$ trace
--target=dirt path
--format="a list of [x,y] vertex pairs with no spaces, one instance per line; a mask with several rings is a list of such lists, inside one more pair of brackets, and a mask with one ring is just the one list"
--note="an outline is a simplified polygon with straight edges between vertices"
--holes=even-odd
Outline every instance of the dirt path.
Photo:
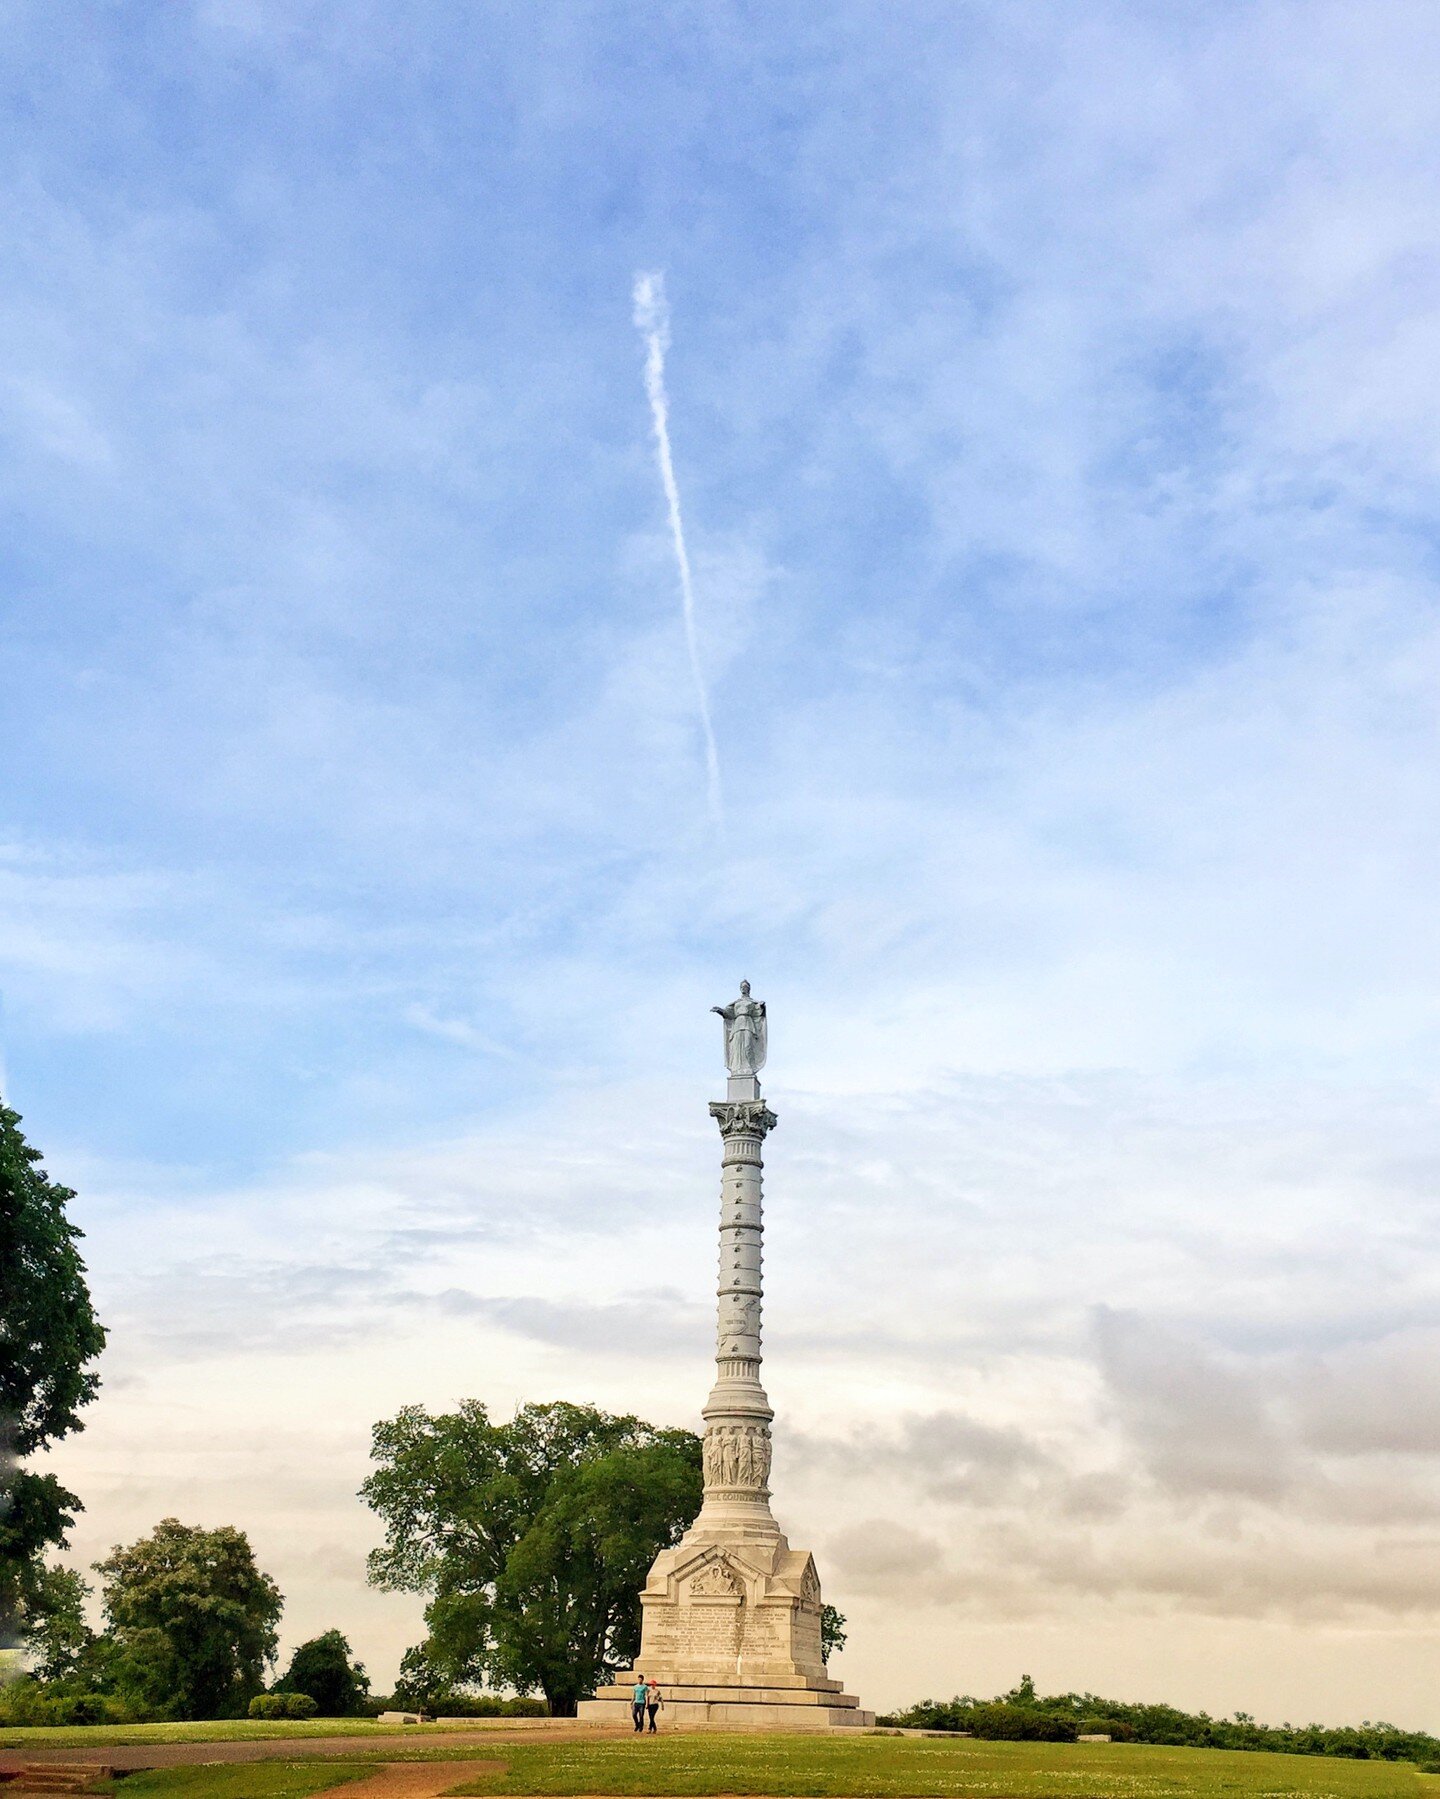
[[337,1789],[345,1799],[435,1799],[462,1781],[474,1778],[477,1771],[504,1769],[504,1762],[465,1761],[386,1764],[371,1778]]

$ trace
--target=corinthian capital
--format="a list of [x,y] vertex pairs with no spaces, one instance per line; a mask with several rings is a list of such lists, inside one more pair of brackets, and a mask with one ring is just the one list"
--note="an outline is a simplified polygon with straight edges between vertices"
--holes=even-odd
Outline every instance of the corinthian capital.
[[723,1139],[738,1135],[752,1136],[763,1139],[779,1120],[763,1101],[740,1101],[734,1102],[716,1101],[709,1104],[710,1115],[717,1121]]

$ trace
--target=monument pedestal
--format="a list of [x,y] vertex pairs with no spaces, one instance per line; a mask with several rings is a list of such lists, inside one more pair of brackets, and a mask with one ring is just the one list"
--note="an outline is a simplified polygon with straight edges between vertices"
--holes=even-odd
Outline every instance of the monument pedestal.
[[[821,1652],[822,1589],[811,1554],[790,1547],[770,1509],[771,1409],[759,1379],[762,1245],[762,1143],[777,1119],[761,1099],[756,1072],[765,1059],[764,1009],[742,982],[741,998],[721,1012],[727,1023],[728,1099],[709,1106],[723,1137],[717,1378],[704,1409],[704,1499],[701,1511],[679,1544],[656,1557],[642,1594],[642,1645],[637,1670],[658,1683],[666,1700],[662,1720],[671,1725],[814,1731],[872,1726],[875,1718],[827,1676]],[[634,1672],[578,1706],[582,1721],[629,1720]],[[737,1019],[750,1035],[736,1052]]]
[[731,1535],[702,1514],[680,1545],[656,1558],[643,1593],[642,1651],[636,1669],[579,1706],[582,1721],[629,1720],[632,1688],[639,1673],[657,1681],[666,1700],[662,1718],[673,1726],[811,1731],[872,1726],[875,1718],[825,1673],[820,1638],[821,1590],[810,1553],[792,1549],[773,1523],[765,1536]]

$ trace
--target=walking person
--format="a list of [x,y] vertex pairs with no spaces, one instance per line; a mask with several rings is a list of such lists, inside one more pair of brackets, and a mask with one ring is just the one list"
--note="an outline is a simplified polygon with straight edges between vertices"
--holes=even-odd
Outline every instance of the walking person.
[[663,1694],[653,1676],[647,1683],[646,1707],[648,1715],[650,1733],[655,1733],[657,1729],[657,1714],[664,1704]]
[[644,1729],[648,1694],[649,1690],[643,1674],[637,1674],[635,1686],[632,1695],[632,1714],[635,1733],[641,1733]]

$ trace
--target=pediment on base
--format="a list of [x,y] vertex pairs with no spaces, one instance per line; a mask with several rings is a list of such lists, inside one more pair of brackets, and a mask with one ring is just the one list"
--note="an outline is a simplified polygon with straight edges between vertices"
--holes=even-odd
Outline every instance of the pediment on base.
[[793,1550],[781,1558],[770,1580],[770,1588],[793,1595],[807,1605],[818,1607],[822,1604],[821,1585],[813,1556],[809,1551]]
[[805,1550],[793,1550],[782,1540],[765,1543],[736,1542],[682,1543],[656,1557],[645,1591],[646,1600],[676,1602],[682,1597],[722,1599],[732,1595],[759,1603],[769,1598],[797,1600],[803,1606],[818,1609],[822,1602],[820,1582],[812,1554]]
[[683,1583],[692,1592],[720,1596],[727,1588],[741,1594],[762,1571],[755,1568],[728,1546],[700,1545],[678,1555],[666,1572],[668,1589],[673,1595]]

